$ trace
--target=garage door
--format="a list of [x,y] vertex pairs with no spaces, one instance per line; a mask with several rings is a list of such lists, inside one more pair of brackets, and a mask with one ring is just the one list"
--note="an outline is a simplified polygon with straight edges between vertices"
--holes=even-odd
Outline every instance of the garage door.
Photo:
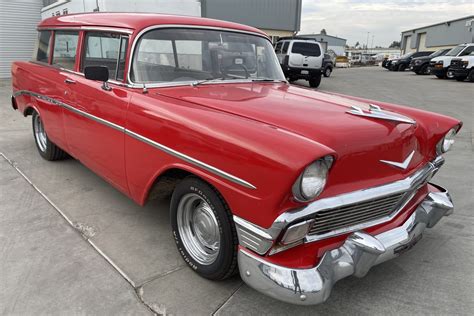
[[421,33],[420,35],[419,33],[418,50],[419,51],[423,51],[427,50],[426,45],[426,33]]
[[0,0],[0,78],[8,78],[11,76],[10,72],[11,62],[17,60],[31,60],[36,38],[36,27],[40,20],[42,4],[42,0]]

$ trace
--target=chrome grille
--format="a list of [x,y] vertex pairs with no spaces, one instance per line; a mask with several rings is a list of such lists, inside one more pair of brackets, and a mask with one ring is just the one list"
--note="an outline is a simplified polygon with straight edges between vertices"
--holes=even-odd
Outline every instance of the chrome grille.
[[347,205],[317,212],[314,217],[315,221],[308,234],[311,235],[320,235],[343,228],[349,227],[388,216],[398,209],[406,192],[402,192],[370,200]]

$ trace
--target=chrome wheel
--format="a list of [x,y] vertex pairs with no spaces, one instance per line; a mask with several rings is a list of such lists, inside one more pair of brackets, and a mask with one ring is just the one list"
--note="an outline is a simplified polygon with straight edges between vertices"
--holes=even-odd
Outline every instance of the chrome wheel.
[[35,139],[39,149],[43,152],[45,152],[47,147],[47,137],[43,124],[39,115],[35,115],[33,118],[34,129],[34,133]]
[[193,193],[188,193],[180,199],[177,209],[177,224],[179,233],[184,246],[194,260],[203,265],[210,265],[215,261],[219,253],[220,245],[220,231],[218,222],[213,211],[207,202],[197,194]]

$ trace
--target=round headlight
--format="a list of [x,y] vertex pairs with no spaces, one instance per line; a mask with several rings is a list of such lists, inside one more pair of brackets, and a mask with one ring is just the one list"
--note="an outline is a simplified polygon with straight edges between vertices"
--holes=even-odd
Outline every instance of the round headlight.
[[333,160],[333,156],[327,156],[314,162],[305,168],[305,169],[298,179],[293,187],[293,193],[296,199],[300,201],[307,201],[312,199],[318,196],[323,190],[325,186],[327,178],[328,172],[332,164]]
[[455,142],[456,130],[456,128],[451,128],[448,132],[441,140],[437,145],[437,154],[441,154],[445,153],[450,150]]

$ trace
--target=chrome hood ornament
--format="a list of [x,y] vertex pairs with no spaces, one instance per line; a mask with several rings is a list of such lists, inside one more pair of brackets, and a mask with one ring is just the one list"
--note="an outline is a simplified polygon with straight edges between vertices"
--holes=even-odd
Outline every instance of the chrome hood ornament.
[[351,106],[351,110],[347,111],[347,113],[355,115],[361,116],[378,119],[382,119],[392,121],[396,123],[400,123],[415,124],[416,121],[406,116],[393,112],[384,110],[379,106],[373,104],[369,104],[369,110],[365,112],[362,108],[355,106]]
[[406,159],[402,162],[397,162],[385,160],[380,160],[380,162],[405,170],[406,170],[410,163],[415,153],[415,150],[413,150]]

